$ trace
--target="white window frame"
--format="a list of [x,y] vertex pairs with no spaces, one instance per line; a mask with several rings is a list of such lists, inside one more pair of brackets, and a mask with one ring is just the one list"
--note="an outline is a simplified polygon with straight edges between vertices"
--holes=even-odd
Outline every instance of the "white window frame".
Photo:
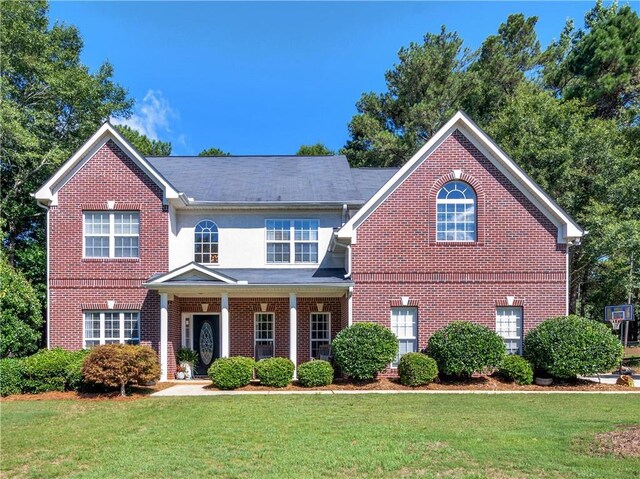
[[[271,342],[272,348],[272,357],[276,357],[275,344],[275,312],[266,312],[260,311],[260,312],[254,312],[254,359],[256,356],[256,351],[257,341],[266,342]],[[271,318],[272,329],[271,333],[272,339],[257,339],[257,321],[259,316],[268,314]]]
[[[454,180],[446,183],[439,189],[436,195],[436,241],[444,243],[449,242],[456,242],[473,243],[477,241],[478,235],[477,212],[477,194],[471,185],[461,180]],[[454,228],[454,239],[441,239],[437,236],[441,233],[439,226],[441,224],[445,225],[445,237],[447,233],[446,227],[450,222],[446,220],[446,215],[451,213],[445,211],[445,221],[438,221],[438,215],[442,213],[438,210],[440,205],[461,205],[473,205],[473,239],[456,239],[455,237],[459,231]],[[464,185],[471,191],[473,198],[457,199],[439,198],[441,192],[449,185],[460,183]],[[468,221],[460,221],[453,220],[454,226],[461,224],[468,224]],[[461,232],[467,233],[466,229]],[[457,213],[454,212],[454,218]],[[447,194],[450,192],[447,189]]]
[[[401,307],[392,307],[390,313],[390,329],[395,334],[398,339],[398,345],[399,347],[398,354],[395,360],[391,365],[392,368],[397,368],[401,357],[400,350],[400,341],[412,341],[414,344],[414,352],[418,352],[418,311],[416,307],[403,306]],[[405,335],[399,335],[398,333],[397,316],[398,318],[397,312],[402,310],[409,311],[409,310],[413,312],[413,333],[411,336]],[[394,316],[396,320],[396,324],[394,326]]]
[[[270,265],[285,265],[289,264],[308,265],[319,264],[320,258],[320,249],[319,245],[320,241],[320,219],[296,218],[291,219],[269,218],[265,220],[265,264]],[[274,221],[289,222],[289,240],[272,240],[268,239],[268,223]],[[269,261],[268,256],[268,243],[283,244],[288,245],[289,251],[289,262],[279,262]],[[315,222],[317,226],[315,230],[318,238],[314,240],[308,239],[295,239],[296,229],[296,222]],[[316,244],[316,261],[296,261],[296,244]]]
[[[499,336],[502,337],[505,344],[505,349],[507,346],[507,341],[518,341],[518,351],[514,353],[506,349],[507,354],[516,354],[521,355],[523,350],[523,334],[524,312],[522,306],[501,306],[496,308],[495,314],[496,322],[496,331]],[[519,336],[506,334],[501,331],[502,328],[498,328],[499,314],[500,311],[506,311],[508,310],[519,311],[519,324],[516,324],[516,330],[520,332]]]
[[[129,341],[136,341],[138,342],[133,344],[139,344],[141,334],[140,311],[132,310],[85,310],[82,317],[83,331],[83,348],[93,347],[91,346],[87,346],[87,341],[99,341],[99,345],[105,345],[107,340],[111,341],[117,339],[119,344],[129,344]],[[105,314],[119,314],[119,338],[105,338]],[[86,314],[99,314],[100,322],[100,333],[99,338],[87,338],[86,335]],[[138,338],[133,337],[129,338],[124,336],[125,328],[125,314],[128,313],[137,315],[138,331]]]
[[[109,211],[87,210],[82,212],[82,255],[83,259],[139,259],[141,246],[140,241],[140,211]],[[86,217],[91,214],[105,214],[109,216],[109,233],[97,235],[86,233]],[[115,234],[115,214],[126,214],[137,215],[138,221],[138,234],[131,233],[123,234]],[[115,237],[134,237],[138,238],[138,256],[115,256]],[[109,256],[86,256],[86,241],[87,237],[108,237],[109,245]]]
[[193,349],[193,313],[182,313],[181,332],[182,333],[181,340],[181,346],[185,348]]
[[[319,343],[327,343],[329,346],[331,343],[331,312],[311,312],[309,318],[309,322],[310,354],[310,358],[317,359],[313,354],[313,346],[314,342]],[[313,327],[314,323],[313,319],[314,315],[318,315],[325,316],[327,321],[327,330],[328,338],[324,339],[313,338]]]
[[[217,265],[219,264],[220,248],[220,231],[218,226],[216,222],[210,219],[206,218],[197,222],[194,227],[193,244],[193,259],[195,263],[204,264]],[[214,241],[197,243],[196,240],[197,229],[200,224],[206,222],[212,223],[215,228],[218,240],[214,242]],[[218,260],[219,261],[206,263],[200,262],[196,260],[196,255],[198,254],[202,255],[204,253],[196,253],[196,245],[198,244],[204,245],[208,244],[210,247],[215,244],[217,251],[215,254]],[[214,254],[211,252],[210,256]],[[209,234],[213,234],[210,231]]]

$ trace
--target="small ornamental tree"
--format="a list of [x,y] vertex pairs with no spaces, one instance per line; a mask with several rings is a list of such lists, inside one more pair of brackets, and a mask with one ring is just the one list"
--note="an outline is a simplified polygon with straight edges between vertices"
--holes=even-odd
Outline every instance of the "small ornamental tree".
[[370,380],[375,379],[376,375],[387,367],[396,357],[398,353],[398,338],[388,329],[375,323],[356,323],[338,333],[332,343],[334,359],[341,371],[349,377],[356,380]]
[[621,362],[623,354],[623,347],[619,340],[612,334],[608,326],[599,322],[574,315],[551,318],[543,322],[526,335],[524,341],[524,355],[533,365],[536,371],[546,373],[558,378],[574,378],[579,375],[591,375],[612,370]]
[[160,379],[160,366],[155,351],[148,346],[139,346],[116,344],[95,347],[85,359],[82,371],[84,382],[109,387],[119,387],[122,396],[126,395],[125,387],[130,384],[141,384]]
[[428,341],[427,354],[437,361],[439,373],[451,376],[467,377],[475,372],[479,372],[485,369],[495,369],[500,365],[505,354],[505,346],[501,337],[487,327],[464,321],[456,321],[435,332]]

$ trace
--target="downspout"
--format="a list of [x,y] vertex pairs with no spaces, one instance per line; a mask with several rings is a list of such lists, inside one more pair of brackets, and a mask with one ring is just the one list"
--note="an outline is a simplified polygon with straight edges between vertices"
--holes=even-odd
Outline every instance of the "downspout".
[[47,349],[50,349],[50,256],[49,252],[50,240],[50,234],[49,207],[37,201],[37,205],[46,210],[46,263],[46,303],[46,339]]

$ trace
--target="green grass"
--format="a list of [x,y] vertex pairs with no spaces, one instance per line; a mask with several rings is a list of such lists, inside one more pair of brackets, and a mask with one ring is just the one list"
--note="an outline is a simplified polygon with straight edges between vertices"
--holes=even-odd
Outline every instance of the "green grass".
[[595,433],[612,430],[618,425],[640,423],[640,395],[355,395],[351,396],[253,396],[147,399],[131,401],[30,401],[1,403],[1,477],[164,478],[267,478],[452,477],[459,478],[632,478],[640,472],[640,459],[589,455],[589,445]]

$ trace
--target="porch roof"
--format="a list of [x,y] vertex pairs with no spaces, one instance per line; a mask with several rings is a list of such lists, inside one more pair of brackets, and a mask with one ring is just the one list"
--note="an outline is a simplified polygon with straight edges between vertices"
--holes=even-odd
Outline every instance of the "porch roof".
[[245,289],[249,287],[278,287],[289,286],[293,287],[342,288],[346,289],[354,284],[352,280],[345,278],[346,270],[338,268],[216,268],[208,267],[195,263],[190,263],[170,272],[153,275],[142,285],[148,288],[155,289],[194,287],[208,287],[228,289]]

